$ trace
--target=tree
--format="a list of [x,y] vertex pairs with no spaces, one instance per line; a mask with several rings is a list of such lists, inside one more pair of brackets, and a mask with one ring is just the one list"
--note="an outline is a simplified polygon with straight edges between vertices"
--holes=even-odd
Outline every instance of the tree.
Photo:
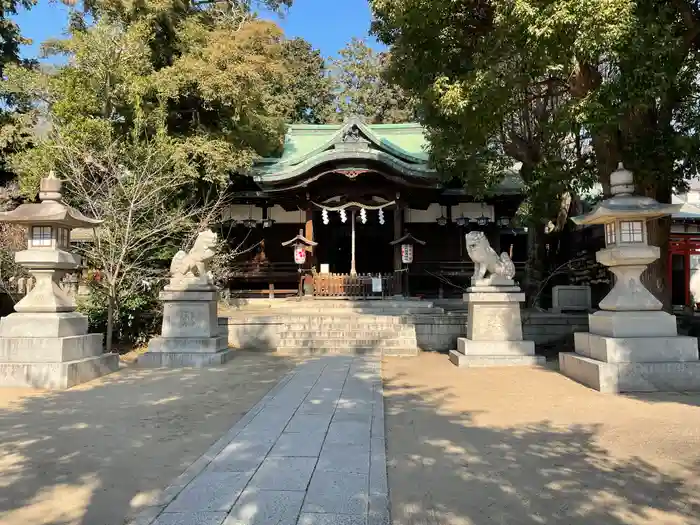
[[289,83],[287,93],[292,102],[289,117],[290,123],[323,124],[333,119],[335,111],[332,79],[325,62],[319,51],[312,48],[311,44],[301,38],[295,38],[284,42],[284,55],[288,72]]
[[93,20],[80,16],[73,17],[68,38],[44,43],[45,54],[62,54],[70,58],[65,65],[49,70],[30,70],[8,65],[2,93],[32,100],[36,119],[43,114],[52,130],[30,149],[10,156],[11,165],[18,174],[22,193],[33,199],[40,179],[53,169],[66,183],[73,205],[105,221],[93,243],[85,246],[83,252],[102,278],[94,286],[108,304],[107,345],[111,347],[113,326],[132,305],[145,281],[165,274],[169,257],[202,222],[211,222],[233,174],[247,171],[258,156],[268,154],[281,146],[292,100],[284,94],[289,85],[281,30],[273,23],[257,19],[240,3],[139,2],[97,1],[86,6]]
[[176,250],[197,232],[215,222],[219,218],[226,200],[226,193],[203,195],[196,199],[182,199],[182,192],[192,183],[187,176],[176,170],[177,145],[165,136],[149,141],[117,140],[105,148],[98,150],[85,149],[72,142],[64,142],[59,134],[52,139],[52,150],[66,180],[66,196],[90,216],[100,218],[103,222],[95,231],[92,241],[83,244],[79,252],[100,275],[93,283],[107,305],[106,339],[107,351],[111,351],[115,318],[125,301],[143,300],[142,292],[164,278],[167,273],[167,263]]
[[[698,54],[700,15],[696,1],[680,0],[670,2],[619,0],[492,1],[404,0],[372,0],[376,21],[373,27],[381,40],[392,46],[391,74],[402,86],[420,99],[433,146],[433,156],[459,168],[458,173],[489,188],[499,170],[482,170],[487,176],[477,174],[483,166],[498,166],[494,159],[514,159],[525,150],[537,163],[537,169],[522,174],[528,188],[558,186],[564,174],[573,176],[577,186],[589,185],[586,175],[592,171],[607,190],[610,175],[619,161],[634,171],[640,192],[669,203],[673,188],[683,189],[684,181],[697,172],[698,154]],[[535,104],[547,107],[546,126],[535,128],[536,148],[506,148],[511,139],[509,114]],[[552,161],[566,160],[555,151],[562,149],[562,140],[575,145],[574,173],[552,166]],[[660,297],[667,297],[663,256],[652,270],[649,285]],[[666,248],[670,221],[660,221],[651,231],[650,242]],[[556,105],[545,103],[546,99],[556,99]]]
[[337,107],[335,118],[341,121],[353,116],[363,117],[369,124],[409,122],[415,120],[415,107],[413,101],[402,89],[388,81],[385,74],[389,58],[388,53],[376,52],[361,40],[354,38],[349,44],[339,52],[339,58],[332,61],[332,65]]

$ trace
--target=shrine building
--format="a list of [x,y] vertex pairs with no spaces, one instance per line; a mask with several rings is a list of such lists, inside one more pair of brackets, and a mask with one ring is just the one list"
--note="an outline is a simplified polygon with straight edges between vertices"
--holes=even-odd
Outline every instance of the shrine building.
[[[484,231],[496,252],[507,251],[521,270],[527,255],[525,231],[512,226],[512,220],[522,200],[522,186],[516,172],[505,173],[501,184],[484,200],[476,200],[461,182],[441,175],[429,166],[424,130],[418,123],[368,125],[355,118],[341,125],[293,125],[289,127],[281,157],[261,159],[250,173],[235,177],[232,184],[234,203],[223,215],[223,232],[233,246],[245,251],[239,259],[228,288],[240,294],[279,296],[296,294],[302,279],[306,293],[318,296],[353,297],[404,294],[432,297],[463,293],[453,283],[465,286],[474,268],[466,255],[465,234],[474,228]],[[301,233],[305,239],[316,245],[305,245],[301,256],[286,243]],[[383,283],[381,293],[375,286],[380,275]]]

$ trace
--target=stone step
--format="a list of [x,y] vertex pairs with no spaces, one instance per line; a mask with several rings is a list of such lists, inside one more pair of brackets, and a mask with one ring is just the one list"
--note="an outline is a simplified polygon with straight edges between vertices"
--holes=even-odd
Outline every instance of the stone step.
[[290,337],[294,338],[303,337],[308,337],[310,333],[317,337],[321,338],[338,339],[375,338],[392,338],[403,337],[405,338],[416,337],[416,332],[414,328],[380,329],[373,329],[365,327],[357,327],[353,328],[343,327],[339,327],[327,328],[326,327],[319,329],[293,329],[289,328],[279,335],[281,338]]
[[236,316],[228,318],[228,324],[236,325],[241,324],[272,324],[301,325],[315,327],[327,325],[379,326],[402,325],[413,326],[413,318],[409,317],[395,316],[367,316],[347,315],[343,316],[299,315],[290,315],[270,316],[266,315],[254,316]]
[[389,349],[380,349],[372,347],[332,348],[320,346],[316,347],[290,347],[278,350],[279,355],[297,355],[301,356],[322,355],[365,355],[388,356],[415,356],[419,354],[420,350],[414,347],[409,347]]
[[384,339],[375,340],[370,338],[344,339],[330,339],[318,338],[314,334],[310,334],[308,338],[285,338],[280,340],[277,348],[302,348],[309,347],[346,348],[361,347],[384,348],[390,348],[415,347],[416,343],[415,338],[406,338]]
[[336,323],[310,324],[306,323],[285,323],[284,328],[286,332],[329,331],[368,332],[394,333],[399,332],[415,333],[415,325],[387,324],[382,325],[374,323],[346,323],[338,322]]

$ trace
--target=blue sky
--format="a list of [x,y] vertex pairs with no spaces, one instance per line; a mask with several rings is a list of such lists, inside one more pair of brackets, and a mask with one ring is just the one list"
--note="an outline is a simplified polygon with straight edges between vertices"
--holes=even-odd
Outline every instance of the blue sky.
[[[368,0],[294,0],[294,5],[278,23],[282,26],[288,37],[302,37],[307,40],[325,56],[335,55],[354,36],[365,39],[374,47],[381,47],[378,43],[368,35],[371,17]],[[65,29],[69,9],[59,2],[50,2],[46,0],[39,0],[38,4],[29,11],[21,11],[15,18],[19,24],[23,35],[33,40],[33,45],[22,48],[25,57],[36,57],[40,42],[52,37],[60,37]],[[332,9],[328,7],[331,3],[335,5]]]

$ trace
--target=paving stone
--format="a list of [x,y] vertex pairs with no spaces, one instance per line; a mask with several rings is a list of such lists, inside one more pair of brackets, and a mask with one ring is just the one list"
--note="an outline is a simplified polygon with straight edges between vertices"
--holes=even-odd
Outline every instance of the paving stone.
[[249,440],[239,440],[237,439],[232,442],[215,458],[212,461],[208,468],[211,471],[255,471],[263,461],[273,446],[273,442],[253,442]]
[[325,433],[317,431],[313,432],[297,433],[283,433],[278,440],[270,452],[270,456],[301,457],[312,457],[317,458],[320,454],[322,445],[325,438]]
[[332,444],[324,444],[316,470],[369,474],[370,470],[370,451],[368,447],[360,445]]
[[390,525],[390,515],[388,494],[375,495],[370,495],[368,518],[368,525]]
[[306,498],[303,508],[303,512],[341,514],[351,514],[365,516],[367,511],[368,503],[368,475],[355,473],[335,472],[317,470],[315,471],[308,489]]
[[162,513],[152,525],[221,525],[228,514],[224,512],[184,512],[182,513]]
[[350,420],[340,420],[331,422],[326,439],[328,443],[358,444],[363,444],[369,441],[371,428],[369,423],[365,422]]
[[350,397],[346,397],[344,393],[343,396],[338,400],[337,405],[338,410],[342,410],[350,412],[365,412],[371,414],[373,407],[373,402],[371,398],[367,399],[355,399]]
[[259,430],[246,428],[238,433],[234,441],[242,441],[255,443],[256,442],[274,444],[278,439],[282,432],[282,429],[277,429]]
[[302,513],[299,518],[298,525],[366,525],[367,522],[364,516],[336,514],[306,513]]
[[261,412],[257,414],[253,420],[245,427],[245,430],[250,431],[267,431],[282,430],[287,424],[297,408],[291,409],[266,406]]
[[304,491],[307,487],[318,458],[304,457],[268,457],[263,463],[251,480],[248,488],[253,489],[283,491]]
[[296,525],[298,517],[305,494],[303,491],[277,491],[246,489],[243,493],[227,518],[223,525]]
[[331,413],[321,414],[300,414],[298,413],[292,418],[287,426],[284,430],[286,432],[307,432],[314,433],[321,432],[325,434],[331,421]]
[[241,493],[252,476],[253,472],[213,472],[205,471],[197,476],[165,510],[169,512],[229,511]]
[[306,399],[300,406],[296,414],[330,414],[332,415],[336,408],[337,401],[328,399],[324,400],[314,400]]

